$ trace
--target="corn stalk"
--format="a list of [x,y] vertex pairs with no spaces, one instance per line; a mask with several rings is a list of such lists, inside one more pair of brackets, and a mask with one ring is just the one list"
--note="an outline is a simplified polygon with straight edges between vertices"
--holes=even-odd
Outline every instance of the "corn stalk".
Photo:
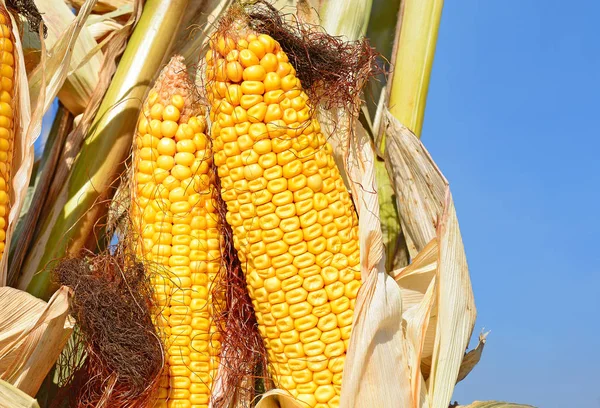
[[[393,116],[416,135],[420,136],[423,124],[428,90],[443,5],[443,0],[403,0],[401,4],[400,12],[393,55],[394,66],[392,74],[388,107]],[[381,143],[380,149],[385,150],[385,144]]]

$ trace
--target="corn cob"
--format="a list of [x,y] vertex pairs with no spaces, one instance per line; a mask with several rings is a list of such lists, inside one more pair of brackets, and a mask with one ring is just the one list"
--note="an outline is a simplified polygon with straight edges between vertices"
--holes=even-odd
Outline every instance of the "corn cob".
[[260,330],[268,353],[271,373],[278,387],[288,390],[293,396],[312,407],[338,407],[343,367],[350,336],[355,301],[360,284],[357,216],[353,204],[333,159],[332,148],[321,132],[319,122],[311,116],[312,108],[292,65],[278,43],[271,36],[250,34],[236,40],[220,34],[211,40],[211,47],[206,56],[207,94],[212,107],[211,113],[214,159],[221,182],[221,195],[227,206],[227,221],[233,229],[235,246],[242,266]]
[[6,235],[10,198],[11,167],[13,155],[14,121],[13,107],[14,89],[14,51],[11,30],[11,24],[10,19],[5,10],[0,11],[0,258],[2,257],[5,247]]
[[161,328],[165,337],[167,364],[160,386],[157,406],[173,408],[208,407],[211,385],[216,372],[220,346],[219,335],[211,318],[210,308],[212,303],[211,286],[220,266],[220,237],[217,227],[217,216],[212,196],[212,182],[209,170],[211,166],[211,152],[205,131],[206,123],[203,110],[199,104],[181,57],[174,57],[162,73],[149,95],[139,120],[134,154],[133,221],[140,238],[137,254],[159,268],[152,276],[155,299],[161,310],[157,323]]

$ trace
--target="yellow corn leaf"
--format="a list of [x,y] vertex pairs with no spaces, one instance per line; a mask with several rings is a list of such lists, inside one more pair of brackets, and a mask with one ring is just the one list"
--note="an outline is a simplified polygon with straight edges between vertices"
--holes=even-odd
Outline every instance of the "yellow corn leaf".
[[0,379],[0,408],[40,408],[36,400],[22,391],[5,381]]
[[[384,117],[387,144],[385,152],[388,167],[398,199],[403,230],[411,239],[419,253],[414,262],[402,271],[394,275],[403,289],[412,291],[417,304],[412,307],[421,307],[423,302],[432,303],[426,292],[430,292],[434,300],[425,316],[418,312],[421,334],[415,338],[409,338],[413,349],[422,351],[419,361],[428,356],[427,342],[433,345],[431,352],[431,371],[427,386],[427,395],[432,408],[444,408],[448,406],[475,321],[476,312],[466,259],[455,210],[448,183],[416,136],[398,122],[390,112],[386,110]],[[415,316],[403,314],[407,327],[414,323]],[[409,308],[405,312],[410,312],[411,301],[402,296]],[[420,377],[413,377],[413,381],[421,381]],[[403,277],[413,280],[402,282]],[[413,391],[418,387],[413,383]],[[427,329],[422,324],[428,324]]]
[[[82,27],[75,42],[69,65],[69,69],[74,72],[69,73],[63,85],[58,93],[58,97],[71,113],[77,115],[83,112],[98,81],[98,75],[102,62],[102,55],[99,51],[83,65],[78,67],[87,55],[97,44],[94,38],[86,27]],[[75,15],[63,0],[36,0],[35,2],[48,28],[48,35],[45,40],[47,49],[51,49],[68,29],[75,19]]]
[[12,384],[31,396],[35,396],[41,384],[58,357],[72,332],[74,321],[68,314],[69,306],[69,288],[61,287],[47,303],[25,292],[9,287],[1,287],[0,292],[0,378]]
[[535,406],[510,403],[498,401],[477,401],[467,406],[460,405],[455,408],[535,408]]
[[[69,66],[73,48],[79,33],[96,0],[88,0],[77,17],[53,47],[48,58],[42,58],[42,62],[34,69],[28,80],[26,73],[22,47],[16,23],[12,15],[13,34],[15,38],[15,51],[17,55],[16,83],[19,105],[18,109],[20,126],[16,129],[15,134],[12,170],[14,175],[12,182],[13,194],[8,222],[6,241],[6,247],[10,249],[10,239],[20,213],[27,191],[32,171],[34,159],[34,144],[41,132],[42,119],[64,82],[69,71]],[[6,280],[8,257],[4,256],[0,262],[0,284],[5,286]],[[5,5],[5,1],[1,0],[0,4]]]

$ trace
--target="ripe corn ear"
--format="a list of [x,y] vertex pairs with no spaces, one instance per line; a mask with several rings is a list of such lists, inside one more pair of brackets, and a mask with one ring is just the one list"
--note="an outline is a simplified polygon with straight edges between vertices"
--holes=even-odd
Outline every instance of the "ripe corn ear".
[[154,267],[152,278],[156,303],[162,309],[156,321],[164,335],[166,347],[166,370],[160,385],[157,406],[174,408],[208,407],[211,385],[217,369],[220,346],[219,335],[211,317],[212,285],[220,266],[220,236],[217,226],[217,216],[212,196],[214,179],[210,176],[211,160],[210,141],[205,134],[206,120],[181,57],[175,57],[163,71],[149,95],[139,119],[134,152],[134,173],[132,214],[135,228],[140,237],[136,253]]
[[312,117],[313,107],[284,51],[271,36],[249,34],[236,39],[218,34],[211,42],[211,47],[206,56],[207,94],[212,106],[211,114],[214,159],[221,182],[221,195],[227,206],[227,221],[233,229],[235,247],[241,262],[259,326],[269,357],[271,373],[277,385],[313,408],[338,407],[342,380],[342,371],[351,330],[354,306],[360,282],[357,214],[332,156],[332,148],[321,131],[319,122]]
[[7,226],[10,201],[11,169],[13,154],[14,126],[15,120],[13,108],[14,108],[14,70],[15,62],[13,41],[11,31],[11,24],[9,16],[6,14],[6,10],[2,9],[0,12],[0,258],[3,256],[5,248]]

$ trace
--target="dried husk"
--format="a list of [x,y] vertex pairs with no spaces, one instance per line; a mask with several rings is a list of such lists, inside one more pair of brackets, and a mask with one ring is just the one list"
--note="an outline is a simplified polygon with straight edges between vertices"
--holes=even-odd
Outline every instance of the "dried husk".
[[47,303],[25,292],[9,287],[1,287],[0,292],[0,379],[5,380],[31,396],[35,396],[44,379],[60,354],[72,331],[74,323],[69,314],[69,288],[61,287]]
[[4,380],[0,380],[0,408],[40,408],[36,400]]
[[[83,112],[89,101],[92,93],[98,81],[98,77],[103,56],[101,52],[94,52],[89,58],[87,54],[93,51],[97,44],[87,27],[82,27],[75,42],[69,66],[70,71],[58,94],[60,100],[72,114],[77,115]],[[48,28],[48,34],[45,42],[48,49],[52,48],[76,18],[70,7],[65,4],[64,0],[36,0],[36,4],[41,13]],[[81,65],[85,58],[88,61]]]
[[481,358],[486,342],[487,337],[490,332],[480,333],[478,343],[476,347],[465,354],[459,370],[459,373],[457,379],[457,383],[461,381],[467,377],[473,369],[479,362]]
[[471,404],[466,406],[460,405],[455,408],[535,408],[535,406],[510,403],[498,401],[476,401]]
[[[455,210],[448,183],[439,170],[418,138],[386,111],[384,115],[384,124],[387,137],[386,160],[398,200],[403,229],[420,253],[414,260],[426,260],[413,267],[414,261],[404,270],[393,273],[404,292],[413,288],[415,307],[430,306],[422,313],[420,334],[410,340],[415,353],[421,350],[417,362],[431,356],[431,372],[427,381],[426,398],[420,398],[420,387],[417,383],[423,379],[419,368],[413,367],[412,383],[414,406],[428,406],[444,408],[448,406],[475,321],[476,313],[466,259]],[[407,298],[408,309],[402,314],[407,328],[416,320],[406,313],[412,309]],[[420,272],[417,280],[415,269]]]

